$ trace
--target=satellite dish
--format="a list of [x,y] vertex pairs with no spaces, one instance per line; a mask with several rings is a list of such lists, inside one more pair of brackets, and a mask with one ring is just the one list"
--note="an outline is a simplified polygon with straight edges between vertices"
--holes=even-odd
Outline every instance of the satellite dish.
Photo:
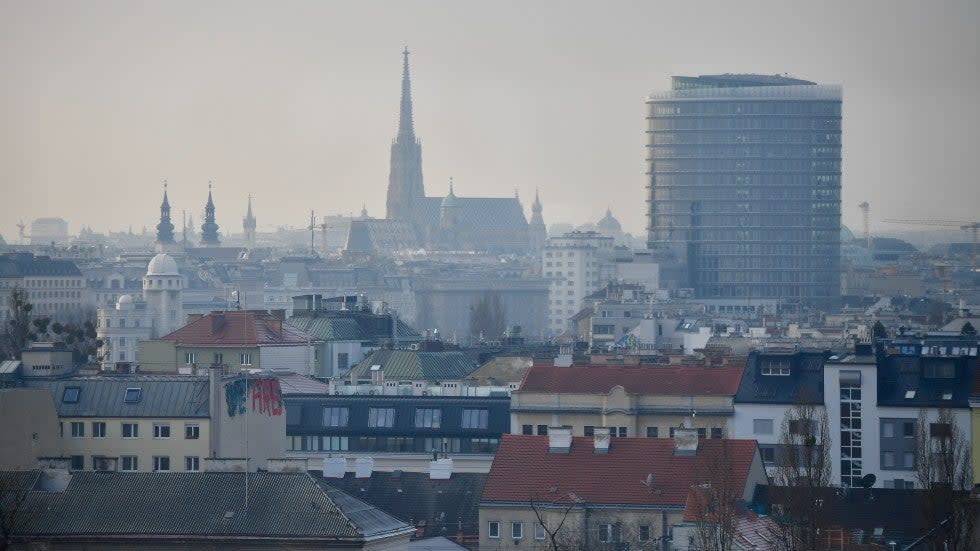
[[876,475],[869,473],[863,477],[860,481],[860,485],[865,488],[869,489],[873,487],[876,481]]

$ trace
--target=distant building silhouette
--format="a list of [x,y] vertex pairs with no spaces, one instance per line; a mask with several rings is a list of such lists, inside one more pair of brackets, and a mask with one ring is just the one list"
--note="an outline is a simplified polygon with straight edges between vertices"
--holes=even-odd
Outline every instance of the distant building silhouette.
[[649,96],[649,221],[648,246],[662,258],[663,279],[677,287],[693,288],[696,297],[724,310],[747,304],[751,309],[779,304],[834,305],[840,298],[841,88],[781,76],[725,75],[673,78],[672,90]]
[[219,233],[218,232],[219,227],[215,220],[215,207],[212,196],[211,187],[209,183],[209,187],[208,199],[205,208],[205,220],[201,227],[201,237],[200,241],[202,246],[216,246],[220,245]]
[[171,209],[168,198],[166,181],[164,184],[164,193],[162,202],[160,208],[160,222],[156,225],[157,233],[156,243],[159,245],[171,245],[175,243],[174,234],[174,226],[171,220]]
[[256,230],[256,220],[253,214],[252,207],[252,196],[248,195],[248,206],[246,215],[243,220],[243,227],[246,244],[249,248],[255,248]]

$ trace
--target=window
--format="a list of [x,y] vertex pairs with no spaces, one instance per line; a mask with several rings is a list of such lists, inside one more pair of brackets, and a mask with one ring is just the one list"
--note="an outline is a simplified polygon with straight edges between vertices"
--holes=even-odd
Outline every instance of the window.
[[773,434],[773,419],[753,419],[753,434]]
[[153,438],[159,439],[163,439],[170,438],[170,425],[165,423],[153,423]]
[[368,426],[375,428],[390,428],[394,426],[394,422],[395,412],[394,408],[369,408],[368,415]]
[[886,422],[882,422],[881,436],[884,438],[894,438],[894,424],[890,422]]
[[789,420],[788,426],[790,433],[796,435],[812,434],[816,432],[813,426],[812,421],[808,420],[801,420],[797,419],[795,420]]
[[349,353],[338,353],[337,358],[337,367],[340,372],[346,371],[349,367]]
[[915,422],[909,421],[903,423],[903,437],[908,438],[914,438],[915,432]]
[[197,456],[185,456],[185,471],[196,472],[200,470],[200,458]]
[[760,455],[763,462],[767,464],[773,464],[775,461],[775,449],[772,447],[760,447]]
[[184,361],[186,365],[191,365],[196,363],[196,354],[193,352],[185,352],[184,357]]
[[934,438],[948,438],[952,436],[952,432],[950,424],[946,423],[930,423],[930,436]]
[[511,522],[511,537],[514,539],[523,539],[523,523],[515,522]]
[[543,525],[539,523],[535,523],[534,528],[534,540],[545,540],[545,529]]
[[323,426],[328,427],[345,427],[348,425],[349,413],[349,409],[344,407],[325,407],[323,411]]
[[63,403],[77,403],[79,398],[80,391],[80,387],[66,387],[63,392],[62,399]]
[[85,426],[83,422],[71,422],[71,436],[74,438],[80,438],[85,436]]
[[914,452],[903,452],[903,467],[908,468],[914,468]]
[[619,427],[618,430],[618,436],[621,437],[627,437],[628,435],[628,428],[626,427]]
[[141,399],[141,388],[127,388],[125,392],[124,399],[124,403],[138,403]]
[[92,422],[92,434],[93,438],[106,438],[106,422]]
[[500,538],[500,523],[497,521],[489,521],[488,524],[488,538],[495,539]]
[[583,432],[584,436],[588,437],[592,437],[594,436],[595,426],[584,426]]
[[170,470],[170,460],[169,456],[153,456],[153,472],[165,472]]
[[522,434],[525,435],[533,435],[533,425],[528,424],[524,424],[523,426],[522,424]]
[[649,525],[640,525],[639,530],[638,539],[641,541],[649,541],[650,537],[650,529]]
[[79,471],[84,470],[84,455],[72,455],[70,459],[71,459],[71,470],[75,471]]
[[537,425],[537,434],[540,435],[547,435],[548,433],[548,426],[546,425]]
[[618,541],[619,539],[618,527],[612,524],[598,524],[597,537],[600,542],[609,542]]
[[138,470],[138,460],[137,456],[120,456],[121,464],[121,470],[129,472]]
[[937,378],[950,379],[955,378],[955,364],[951,362],[945,362],[941,363],[929,363],[923,366],[923,376],[926,378]]
[[221,365],[224,363],[223,354],[224,353],[215,353],[213,356],[213,363],[217,365]]
[[189,423],[185,425],[185,439],[200,439],[200,428],[199,424],[195,423]]
[[646,430],[646,436],[649,438],[655,438],[659,436],[659,431],[658,427],[647,427]]
[[240,365],[247,366],[252,365],[251,352],[241,352],[240,355]]
[[882,453],[882,468],[890,468],[895,466],[895,456],[894,452],[890,451],[886,451]]
[[488,410],[484,409],[464,409],[462,413],[462,428],[467,429],[486,429],[488,426]]
[[138,438],[138,430],[139,426],[135,423],[122,423],[122,438]]
[[705,428],[697,428],[697,432],[698,436],[699,439],[703,439],[707,438],[707,429]]
[[422,428],[437,429],[441,427],[441,410],[437,409],[417,408],[415,411],[415,427]]
[[790,367],[788,362],[784,360],[765,359],[761,361],[760,371],[762,375],[769,376],[790,376]]
[[711,438],[715,439],[719,439],[723,438],[723,428],[719,428],[715,427],[717,428],[711,428]]

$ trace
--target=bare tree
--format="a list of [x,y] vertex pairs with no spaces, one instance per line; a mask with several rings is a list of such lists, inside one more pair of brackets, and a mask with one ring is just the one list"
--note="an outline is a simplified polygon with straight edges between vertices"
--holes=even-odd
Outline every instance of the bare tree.
[[976,513],[966,490],[971,486],[970,440],[962,428],[958,425],[951,409],[939,409],[935,422],[930,423],[926,411],[920,409],[915,436],[915,471],[917,482],[926,491],[922,509],[928,527],[945,526],[927,543],[925,548],[947,551],[955,551],[973,549],[971,539],[976,522]]
[[830,457],[831,435],[826,411],[817,405],[812,392],[806,389],[799,389],[796,403],[786,414],[782,422],[779,443],[776,455],[777,466],[774,479],[777,485],[785,487],[784,498],[777,516],[780,534],[776,534],[780,548],[788,550],[801,550],[814,551],[821,548],[821,534],[827,522],[823,498],[831,480],[831,462]]
[[702,482],[692,487],[689,500],[695,520],[695,548],[699,551],[732,551],[737,515],[737,503],[742,497],[742,490],[735,482],[731,472],[731,457],[728,440],[722,440],[719,453],[706,457],[699,467],[698,479]]
[[582,500],[570,491],[567,495],[568,501],[563,501],[556,486],[551,493],[552,500],[537,499],[530,497],[529,502],[538,524],[542,526],[545,532],[547,549],[551,551],[572,551],[575,538],[566,528],[569,515],[572,511]]
[[34,320],[33,312],[33,305],[29,302],[27,292],[19,288],[14,288],[8,299],[8,317],[4,320],[5,330],[3,335],[2,350],[3,354],[6,358],[19,359],[21,351],[25,348],[32,339],[33,332],[31,328]]
[[502,336],[506,328],[506,313],[498,291],[486,291],[471,308],[470,317],[470,330],[471,338],[476,339],[487,338],[496,339]]

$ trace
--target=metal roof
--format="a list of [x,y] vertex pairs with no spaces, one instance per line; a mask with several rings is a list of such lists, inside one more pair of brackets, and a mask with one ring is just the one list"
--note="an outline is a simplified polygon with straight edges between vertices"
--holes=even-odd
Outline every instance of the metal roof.
[[351,378],[369,378],[371,365],[380,365],[386,380],[437,381],[462,379],[476,368],[461,351],[426,352],[410,350],[396,350],[384,349],[372,352],[351,370]]
[[[81,376],[54,380],[24,380],[24,386],[31,388],[48,388],[51,392],[60,417],[97,417],[206,418],[209,414],[209,383],[207,377],[187,376]],[[73,403],[64,401],[65,389],[70,387],[79,388],[77,400]],[[134,402],[125,402],[126,391],[131,388],[141,388],[139,400]]]
[[[75,472],[63,492],[31,491],[22,510],[29,512],[20,531],[34,539],[49,535],[60,538],[140,536],[144,538],[165,537],[249,539],[254,537],[301,538],[354,541],[408,533],[412,528],[382,513],[377,514],[337,491],[330,496],[306,473],[248,473],[249,491],[247,509],[245,505],[245,474],[220,472],[168,473]],[[0,472],[0,478],[16,478],[34,488],[41,471],[30,471],[34,474]],[[334,499],[341,501],[363,525],[362,529]]]

